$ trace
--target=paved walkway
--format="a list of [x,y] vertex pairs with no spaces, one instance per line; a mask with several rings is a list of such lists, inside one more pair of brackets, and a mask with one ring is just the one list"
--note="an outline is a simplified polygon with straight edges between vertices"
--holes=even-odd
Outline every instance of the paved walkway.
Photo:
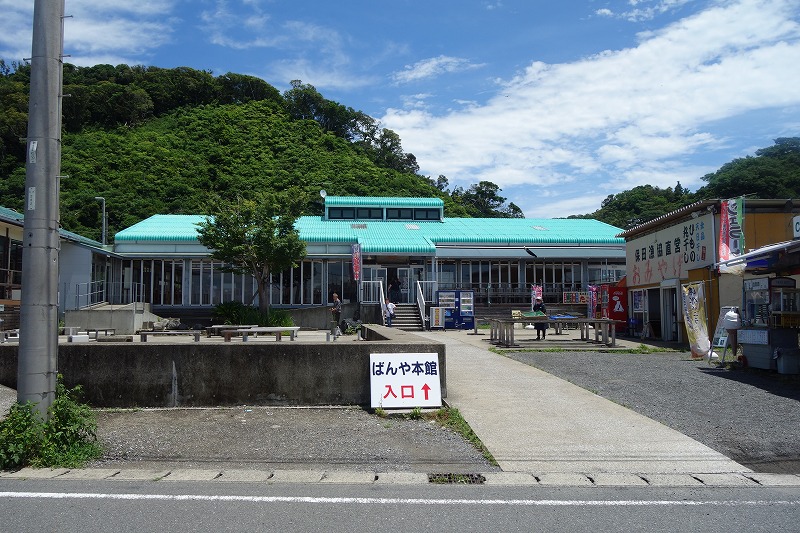
[[[476,335],[462,331],[443,332],[425,332],[425,336],[442,340],[447,344],[447,361],[448,403],[457,408],[505,471],[532,472],[591,472],[659,473],[695,472],[714,473],[751,471],[706,446],[666,426],[547,373],[489,351],[488,335]],[[546,343],[561,344],[576,340],[568,335],[561,338],[548,338]]]

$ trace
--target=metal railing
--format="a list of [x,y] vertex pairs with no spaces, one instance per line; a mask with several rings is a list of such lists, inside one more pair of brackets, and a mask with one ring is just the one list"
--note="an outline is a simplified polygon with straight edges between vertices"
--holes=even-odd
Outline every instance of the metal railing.
[[360,302],[366,304],[373,304],[377,303],[383,305],[385,300],[385,293],[382,281],[378,280],[379,281],[362,281],[360,284],[360,289],[361,293],[359,299]]
[[76,284],[75,293],[75,309],[81,309],[104,303],[116,305],[125,305],[133,303],[144,303],[144,286],[140,283],[108,282],[99,281],[83,283]]
[[[419,315],[423,322],[423,327],[426,320],[426,315],[425,311],[426,307],[426,300],[424,288],[424,284],[434,283],[436,282],[428,282],[416,281],[416,301],[419,312]],[[433,301],[431,299],[427,301]]]

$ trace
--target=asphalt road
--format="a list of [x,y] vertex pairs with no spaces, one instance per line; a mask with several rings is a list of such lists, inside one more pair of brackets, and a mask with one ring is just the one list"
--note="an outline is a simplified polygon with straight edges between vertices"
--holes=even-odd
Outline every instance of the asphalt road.
[[150,482],[135,483],[116,481],[82,482],[60,480],[27,482],[0,479],[0,513],[3,531],[28,532],[54,531],[107,532],[125,531],[132,533],[158,531],[184,532],[267,531],[295,532],[336,531],[361,532],[384,531],[439,531],[568,532],[633,531],[651,532],[700,531],[707,533],[796,531],[800,518],[800,502],[796,488],[744,488],[658,489],[651,487],[627,488],[586,488],[502,487],[435,485],[292,485]]

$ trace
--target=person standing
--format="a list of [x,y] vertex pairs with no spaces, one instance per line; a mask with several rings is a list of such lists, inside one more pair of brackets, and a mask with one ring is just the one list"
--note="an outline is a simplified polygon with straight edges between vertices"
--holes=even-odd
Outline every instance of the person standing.
[[392,327],[392,320],[394,317],[396,306],[389,298],[385,298],[384,313],[385,322],[388,327]]
[[341,320],[342,306],[341,302],[337,293],[333,293],[332,297],[333,299],[333,307],[330,309],[332,314],[332,323],[331,330],[332,334],[335,334]]
[[[537,335],[537,340],[540,340],[546,338],[546,334],[548,327],[548,323],[545,321],[535,321],[535,327]],[[533,311],[542,313],[546,316],[547,311],[544,303],[541,297],[537,297],[534,305],[532,309]]]

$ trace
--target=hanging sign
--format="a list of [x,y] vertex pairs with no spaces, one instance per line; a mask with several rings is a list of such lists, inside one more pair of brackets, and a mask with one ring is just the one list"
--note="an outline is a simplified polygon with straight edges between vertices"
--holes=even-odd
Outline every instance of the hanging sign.
[[361,251],[360,244],[357,243],[352,245],[352,258],[353,280],[358,281],[360,280],[360,276],[362,265],[362,256]]

